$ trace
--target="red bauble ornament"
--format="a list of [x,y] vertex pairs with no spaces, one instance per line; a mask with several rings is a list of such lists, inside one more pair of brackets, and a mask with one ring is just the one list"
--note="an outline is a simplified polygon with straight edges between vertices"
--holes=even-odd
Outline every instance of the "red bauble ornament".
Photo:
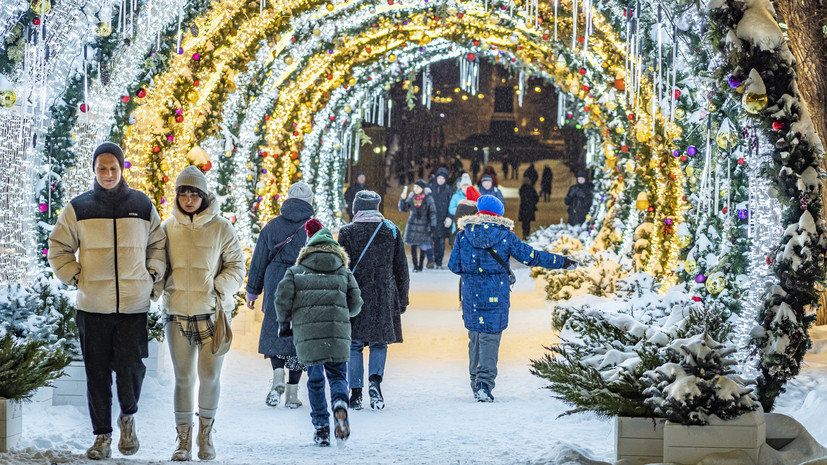
[[464,15],[463,13],[458,13],[457,16],[460,19],[462,19]]
[[738,158],[737,163],[739,165],[744,165],[745,163],[745,162],[744,158]]
[[371,53],[371,49],[370,47],[366,47],[365,49],[366,53],[370,54]]
[[184,118],[182,115],[178,115],[177,117],[176,115],[175,121],[179,123],[183,122]]
[[767,264],[771,264],[772,261],[770,256],[767,256],[766,258],[766,262]]
[[159,153],[161,151],[161,147],[157,145],[154,145],[152,149],[153,152],[155,153]]
[[628,119],[631,121],[635,119],[635,115],[634,113],[631,113],[628,115]]
[[211,162],[209,161],[207,161],[202,167],[201,169],[206,172],[210,170],[212,166]]
[[130,97],[127,95],[125,95],[121,97],[121,101],[124,103],[128,103],[130,101]]
[[474,61],[476,58],[476,54],[474,53],[468,53],[466,57],[468,61]]
[[696,302],[700,302],[702,300],[701,298],[697,296],[693,296],[692,299],[692,300]]
[[549,40],[549,35],[547,34],[543,34],[542,36],[542,40],[547,41]]
[[722,213],[726,214],[728,213],[728,209],[727,207],[723,207],[722,209]]
[[266,151],[262,151],[261,154],[262,158],[266,158],[268,156],[268,152]]
[[270,115],[265,115],[264,117],[265,121],[269,121],[270,117]]
[[571,118],[573,117],[573,114],[571,113],[567,113],[566,117],[570,119]]
[[474,46],[478,46],[480,45],[480,41],[479,40],[475,40],[472,42]]
[[136,96],[139,98],[144,98],[146,95],[146,90],[142,88],[137,91]]
[[586,69],[584,68],[580,68],[578,72],[580,73],[578,74],[585,75],[586,73]]
[[589,92],[590,88],[588,85],[585,85],[582,87],[584,92]]
[[298,159],[299,155],[300,154],[296,151],[292,151],[290,156],[291,160],[294,160]]
[[681,95],[681,91],[679,89],[675,89],[673,95],[674,93],[674,99],[679,99]]
[[167,183],[169,181],[169,177],[168,176],[164,176],[163,179],[162,179],[164,183]]
[[200,85],[200,81],[198,80],[194,80],[193,85],[194,87],[198,87]]
[[774,121],[772,124],[772,126],[773,130],[778,131],[779,131],[785,128],[785,123],[782,121]]
[[589,112],[590,110],[590,106],[584,106],[584,110],[585,112]]
[[688,159],[689,158],[685,155],[682,155],[680,158],[680,159],[682,162],[686,162]]
[[648,207],[647,211],[650,212],[654,212],[654,207],[650,206],[651,207]]
[[336,117],[334,116],[330,116],[329,119],[331,122],[335,121]]
[[621,147],[621,151],[624,153],[628,153],[630,148],[629,147],[628,145],[622,145]]
[[41,21],[39,17],[37,17],[33,19],[33,23],[36,27],[37,26],[41,24]]
[[327,77],[328,80],[333,80],[334,76],[332,74],[328,74]]
[[293,136],[297,136],[299,135],[299,131],[295,131],[295,129],[293,132]]
[[584,44],[584,37],[582,36],[577,38],[578,42],[582,44],[583,42]]

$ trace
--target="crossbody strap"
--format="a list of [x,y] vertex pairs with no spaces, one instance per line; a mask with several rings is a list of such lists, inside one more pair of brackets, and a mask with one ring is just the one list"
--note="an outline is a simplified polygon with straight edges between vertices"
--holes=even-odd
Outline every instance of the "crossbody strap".
[[508,272],[510,283],[513,285],[516,281],[516,277],[510,268],[504,260],[490,247],[485,249],[504,269]]
[[368,242],[362,252],[359,258],[354,266],[352,270],[353,273],[355,273],[356,269],[364,256],[367,250],[373,241],[375,237],[380,229],[383,223],[383,222],[380,221],[379,225],[378,225],[373,234],[370,238]]
[[286,245],[290,243],[296,234],[304,228],[304,224],[302,224],[294,233],[289,236],[284,240],[274,246],[271,250],[268,259],[268,263],[272,262],[276,257],[283,249]]

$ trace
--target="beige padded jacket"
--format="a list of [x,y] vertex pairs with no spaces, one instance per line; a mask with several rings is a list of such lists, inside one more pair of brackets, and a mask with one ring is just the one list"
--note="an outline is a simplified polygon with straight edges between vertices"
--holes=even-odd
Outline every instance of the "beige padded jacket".
[[166,248],[169,270],[163,285],[163,308],[166,314],[189,316],[201,314],[214,314],[218,300],[226,312],[231,312],[235,305],[234,295],[240,288],[246,275],[245,260],[236,232],[230,222],[219,214],[219,204],[213,193],[209,195],[210,204],[208,208],[191,218],[176,205],[173,210],[173,216],[163,221],[162,228],[167,235]]
[[146,195],[122,185],[116,196],[108,195],[95,182],[95,188],[74,198],[63,209],[49,237],[48,259],[56,276],[66,285],[78,285],[77,309],[95,313],[141,313],[149,310],[153,281],[162,279],[165,271],[164,234],[160,226],[160,218],[154,206]]

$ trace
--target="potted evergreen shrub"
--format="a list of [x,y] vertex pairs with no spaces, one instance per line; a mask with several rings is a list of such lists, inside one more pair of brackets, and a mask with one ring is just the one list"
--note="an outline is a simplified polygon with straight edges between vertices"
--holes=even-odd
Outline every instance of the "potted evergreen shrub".
[[22,401],[30,398],[36,389],[50,385],[51,381],[61,376],[63,368],[69,363],[70,358],[62,349],[52,348],[44,341],[32,338],[22,339],[16,338],[12,332],[0,329],[4,334],[0,342],[0,452],[6,452],[15,446],[22,433]]
[[664,462],[694,464],[711,454],[740,450],[758,464],[759,451],[766,438],[764,416],[756,397],[742,379],[730,368],[737,363],[728,357],[737,350],[719,343],[705,332],[687,338],[673,341],[667,350],[681,358],[679,363],[667,363],[644,374],[644,381],[649,387],[643,392],[650,397],[643,403],[653,409],[657,415],[668,419],[664,428]]

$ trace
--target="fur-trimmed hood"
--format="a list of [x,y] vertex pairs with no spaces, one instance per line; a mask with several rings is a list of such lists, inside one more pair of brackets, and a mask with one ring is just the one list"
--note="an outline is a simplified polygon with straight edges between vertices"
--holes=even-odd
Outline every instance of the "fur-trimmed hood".
[[303,265],[309,268],[319,271],[334,271],[342,266],[348,267],[349,263],[349,257],[344,248],[334,243],[323,242],[318,244],[308,245],[301,250],[297,258],[296,265]]
[[457,224],[460,229],[464,229],[466,226],[477,225],[482,225],[485,223],[493,224],[505,227],[509,230],[513,229],[514,225],[514,221],[504,217],[500,217],[489,215],[474,215],[472,216],[466,216],[458,220]]

